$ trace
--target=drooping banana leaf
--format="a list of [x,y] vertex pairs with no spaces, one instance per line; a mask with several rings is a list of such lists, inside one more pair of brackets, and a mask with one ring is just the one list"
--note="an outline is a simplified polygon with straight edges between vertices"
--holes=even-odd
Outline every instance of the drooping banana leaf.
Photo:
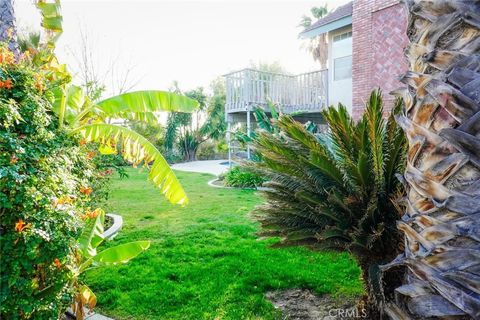
[[85,257],[89,257],[96,256],[97,252],[96,248],[103,242],[104,238],[104,220],[105,214],[103,210],[97,209],[99,212],[97,216],[86,223],[86,225],[78,241],[79,248],[82,253]]
[[134,258],[142,252],[146,250],[150,247],[150,241],[135,241],[109,248],[99,253],[95,256],[92,259],[95,264],[104,265],[110,265],[122,263],[125,263]]
[[87,141],[99,142],[101,144],[106,144],[115,145],[119,141],[122,146],[122,154],[125,159],[135,165],[142,163],[149,168],[149,177],[171,203],[176,204],[184,205],[188,203],[188,198],[180,183],[159,150],[150,142],[145,138],[134,131],[124,127],[108,124],[99,123],[97,124],[88,124],[72,130],[71,134],[79,133]]
[[137,256],[141,253],[149,248],[151,243],[150,241],[134,241],[112,247],[107,249],[88,259],[81,264],[79,268],[79,274],[87,270],[93,265],[93,267],[97,267],[113,265],[124,263],[126,263]]

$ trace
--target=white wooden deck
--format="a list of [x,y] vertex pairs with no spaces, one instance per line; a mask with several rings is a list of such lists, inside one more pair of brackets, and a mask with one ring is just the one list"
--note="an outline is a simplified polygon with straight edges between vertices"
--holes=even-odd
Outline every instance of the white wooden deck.
[[233,113],[239,113],[251,111],[254,106],[266,106],[268,99],[278,106],[282,112],[286,113],[299,112],[304,112],[308,113],[319,112],[323,107],[327,105],[328,97],[327,86],[328,88],[327,70],[322,70],[296,75],[290,75],[258,71],[253,69],[245,69],[226,74],[226,103],[225,108],[226,114]]

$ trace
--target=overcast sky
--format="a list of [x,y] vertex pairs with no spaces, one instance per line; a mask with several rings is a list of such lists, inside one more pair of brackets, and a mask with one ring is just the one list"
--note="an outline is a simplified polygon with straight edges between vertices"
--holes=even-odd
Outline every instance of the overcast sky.
[[[186,90],[201,86],[207,87],[212,80],[228,72],[249,66],[250,62],[272,62],[277,61],[290,72],[299,73],[319,69],[311,57],[302,47],[302,41],[298,39],[298,34],[301,30],[297,26],[302,15],[309,12],[311,7],[324,3],[326,1],[270,1],[266,0],[246,1],[225,0],[221,1],[204,0],[188,1],[177,0],[137,1],[74,1],[62,0],[62,11],[64,18],[64,32],[57,46],[57,54],[61,60],[69,65],[73,73],[78,71],[74,55],[78,55],[82,31],[88,35],[88,41],[92,47],[93,63],[99,74],[105,74],[112,62],[116,61],[117,76],[122,77],[122,70],[129,69],[124,66],[133,66],[130,76],[132,82],[138,82],[134,89],[168,89],[174,80],[178,81],[182,90]],[[16,14],[20,28],[38,28],[40,18],[31,0],[16,0]],[[329,8],[334,8],[349,1],[347,0],[327,0]],[[105,81],[107,86],[112,91],[112,79],[110,75]]]

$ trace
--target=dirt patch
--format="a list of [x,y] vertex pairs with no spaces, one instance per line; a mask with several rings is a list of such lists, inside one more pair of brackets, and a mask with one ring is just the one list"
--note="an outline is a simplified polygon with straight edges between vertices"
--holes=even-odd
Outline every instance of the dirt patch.
[[286,290],[269,292],[265,295],[273,304],[276,308],[282,311],[282,319],[295,320],[329,320],[340,319],[345,320],[366,318],[362,316],[362,311],[355,308],[355,302],[352,300],[335,300],[328,295],[318,296],[314,294],[309,290],[305,289],[290,289]]

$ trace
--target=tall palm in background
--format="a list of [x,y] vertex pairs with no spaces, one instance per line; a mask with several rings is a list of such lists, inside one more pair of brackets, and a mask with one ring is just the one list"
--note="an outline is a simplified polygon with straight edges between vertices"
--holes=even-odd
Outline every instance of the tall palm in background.
[[8,42],[9,49],[17,56],[19,52],[19,47],[16,38],[17,31],[16,26],[16,21],[14,11],[14,0],[0,0],[0,42]]
[[409,87],[396,91],[403,96],[406,103],[404,113],[396,119],[406,133],[409,144],[404,180],[407,187],[406,211],[398,226],[405,236],[405,252],[383,268],[387,273],[400,268],[406,271],[402,285],[386,295],[392,302],[387,303],[387,313],[395,319],[451,318],[455,317],[480,319],[480,54],[480,2],[467,0],[437,1],[406,1],[409,17],[407,32],[410,42],[406,52],[411,68],[400,80]]
[[[309,40],[308,44],[306,46],[307,50],[311,53],[315,61],[319,62],[322,69],[327,67],[328,50],[327,37],[327,33],[323,33]],[[313,17],[318,20],[326,16],[329,12],[327,4],[322,5],[324,6],[315,7],[311,8],[311,13]],[[306,15],[302,15],[301,21],[299,25],[305,29],[309,28],[312,24],[312,18]]]

